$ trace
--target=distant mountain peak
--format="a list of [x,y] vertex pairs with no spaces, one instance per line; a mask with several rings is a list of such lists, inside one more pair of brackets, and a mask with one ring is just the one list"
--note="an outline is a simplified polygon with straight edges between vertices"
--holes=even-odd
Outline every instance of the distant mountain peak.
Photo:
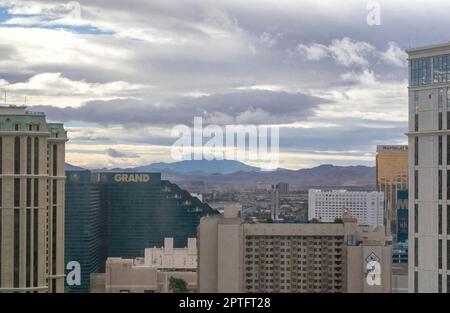
[[211,174],[229,174],[241,171],[247,172],[256,171],[254,172],[260,171],[260,169],[235,160],[186,160],[170,163],[161,162],[137,167],[132,170],[135,171],[162,171],[167,170],[182,173],[193,173],[195,172]]

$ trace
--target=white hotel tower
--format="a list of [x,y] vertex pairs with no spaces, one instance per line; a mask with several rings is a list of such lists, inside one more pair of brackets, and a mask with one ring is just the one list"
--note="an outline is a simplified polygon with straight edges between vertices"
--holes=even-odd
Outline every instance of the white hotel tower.
[[450,292],[450,246],[449,242],[450,226],[449,220],[450,216],[450,86],[450,43],[407,50],[409,57],[409,127],[408,131],[409,157],[409,285],[409,292]]
[[310,189],[308,196],[308,220],[316,219],[322,222],[333,222],[337,219],[342,219],[344,211],[348,211],[353,217],[357,219],[358,224],[363,225],[383,225],[384,211],[384,192],[370,191],[372,192],[364,191],[330,190],[326,190]]

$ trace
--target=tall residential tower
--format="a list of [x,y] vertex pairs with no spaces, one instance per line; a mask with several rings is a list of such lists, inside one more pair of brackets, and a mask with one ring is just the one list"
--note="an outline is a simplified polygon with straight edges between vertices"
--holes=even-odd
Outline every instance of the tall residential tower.
[[449,220],[450,216],[450,116],[450,43],[411,49],[407,51],[409,58],[409,127],[408,131],[409,155],[409,285],[409,292],[450,292],[450,246],[449,242],[450,226]]
[[63,292],[64,288],[64,203],[65,177],[64,172],[66,132],[62,124],[46,123],[45,114],[27,111],[26,107],[10,106],[0,108],[0,292]]

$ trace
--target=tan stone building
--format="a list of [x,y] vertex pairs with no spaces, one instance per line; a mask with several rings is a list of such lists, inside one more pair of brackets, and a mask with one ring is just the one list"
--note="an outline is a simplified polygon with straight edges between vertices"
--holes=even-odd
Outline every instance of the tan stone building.
[[62,124],[46,123],[45,114],[27,111],[25,107],[0,107],[0,246],[0,292],[64,292],[64,206],[65,176],[64,172],[66,132]]
[[397,191],[404,190],[408,190],[408,145],[377,145],[376,164],[376,178],[377,190],[384,193],[384,201],[386,225],[389,227],[388,232],[396,233],[397,223],[396,225]]
[[328,223],[294,224],[272,223],[273,224],[261,223],[251,224],[243,223],[237,210],[233,207],[231,211],[226,210],[224,217],[202,217],[198,230],[198,284],[199,292],[221,293],[226,292],[391,292],[391,245],[386,241],[384,226],[358,226],[356,220],[346,215],[342,224]]
[[188,246],[185,248],[173,248],[173,238],[165,238],[164,243],[164,247],[158,248],[149,248],[145,249],[145,258],[126,259],[115,257],[111,257],[107,259],[105,268],[107,272],[91,274],[91,293],[155,293],[170,292],[169,287],[170,277],[180,278],[187,282],[188,291],[193,292],[197,291],[197,250],[195,238],[188,238]]

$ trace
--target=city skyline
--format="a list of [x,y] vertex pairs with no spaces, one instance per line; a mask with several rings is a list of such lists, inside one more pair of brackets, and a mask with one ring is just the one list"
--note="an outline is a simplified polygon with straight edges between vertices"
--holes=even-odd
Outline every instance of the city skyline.
[[447,41],[445,11],[450,5],[442,1],[424,11],[425,0],[413,3],[380,1],[380,25],[367,24],[368,2],[342,1],[340,6],[330,1],[271,1],[242,3],[235,1],[193,1],[178,3],[171,1],[135,1],[130,5],[115,1],[78,1],[79,7],[64,1],[8,1],[0,1],[0,33],[3,39],[0,48],[0,90],[6,91],[6,104],[22,105],[25,101],[32,111],[44,111],[50,120],[64,122],[68,131],[67,162],[89,168],[137,166],[161,161],[172,162],[169,151],[176,138],[169,136],[175,124],[192,124],[194,115],[201,115],[206,122],[221,125],[233,123],[280,126],[280,167],[291,169],[306,168],[328,163],[339,165],[374,165],[375,147],[379,144],[405,144],[407,127],[407,66],[405,48]]

